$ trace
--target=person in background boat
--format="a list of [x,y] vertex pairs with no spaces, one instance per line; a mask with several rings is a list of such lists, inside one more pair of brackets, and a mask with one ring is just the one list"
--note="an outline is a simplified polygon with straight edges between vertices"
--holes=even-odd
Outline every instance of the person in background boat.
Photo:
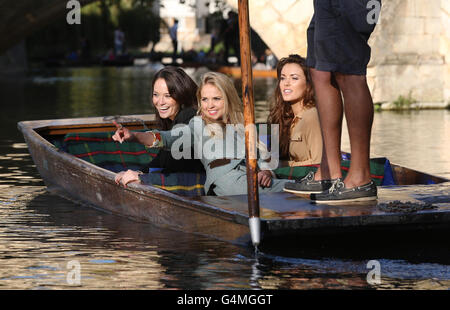
[[[238,195],[247,193],[247,185],[246,168],[244,164],[245,158],[245,148],[233,147],[245,145],[245,140],[243,107],[233,83],[226,75],[215,72],[207,72],[202,78],[197,94],[197,98],[200,108],[196,117],[192,118],[185,130],[190,136],[188,140],[191,146],[196,152],[196,156],[199,157],[206,171],[205,192],[209,195]],[[132,137],[125,132],[119,126],[113,138],[118,142],[128,141],[132,139],[150,147],[158,147],[168,149],[179,139],[179,132],[154,130],[137,134]],[[257,175],[260,192],[282,192],[284,184],[290,180],[274,179],[274,175],[268,168],[269,164],[265,161],[260,159],[258,165],[260,169]],[[230,155],[227,148],[231,141],[234,153]],[[259,143],[260,152],[268,151]],[[228,140],[228,136],[233,138]]]
[[322,154],[322,139],[319,119],[316,107],[313,87],[311,78],[305,63],[305,59],[299,55],[293,54],[279,60],[277,67],[277,77],[278,81],[274,96],[274,103],[270,111],[267,123],[278,124],[280,129],[280,158],[289,159],[289,166],[302,166],[320,163]]
[[178,29],[178,23],[179,23],[178,19],[174,19],[174,24],[170,27],[169,32],[170,37],[172,42],[173,51],[172,58],[172,63],[176,63],[176,57],[178,49],[178,35],[177,37]]
[[[197,85],[181,68],[171,66],[167,66],[156,73],[152,82],[152,102],[157,111],[156,115],[157,127],[162,130],[170,130],[174,125],[181,124],[188,124],[191,118],[195,116],[197,112],[197,101],[196,97]],[[150,163],[149,168],[163,168],[165,172],[200,172],[204,171],[203,167],[200,161],[195,159],[174,159],[169,150],[161,150],[158,154]],[[115,179],[118,184],[122,179],[125,184],[133,180],[139,180],[138,175],[143,173],[139,171],[127,170],[118,173]],[[138,140],[134,137],[140,133],[133,132],[122,126],[122,133],[126,136],[129,141]],[[118,142],[117,132],[112,138]]]
[[238,14],[230,10],[228,13],[228,19],[227,19],[222,33],[224,45],[224,62],[227,66],[229,63],[229,59],[228,61],[229,56],[230,48],[233,48],[235,55],[238,60],[238,66],[240,63],[240,46],[239,31],[239,27]]
[[114,37],[115,51],[115,55],[117,56],[122,54],[123,52],[124,45],[125,39],[125,35],[121,29],[116,29],[114,32]]
[[277,64],[278,61],[276,57],[270,49],[266,49],[265,52],[265,60],[266,68],[268,69],[272,69],[276,68]]

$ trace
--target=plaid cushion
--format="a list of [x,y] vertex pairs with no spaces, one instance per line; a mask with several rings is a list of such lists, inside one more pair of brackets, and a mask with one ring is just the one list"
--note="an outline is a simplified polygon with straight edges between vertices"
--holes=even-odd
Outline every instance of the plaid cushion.
[[[311,171],[316,171],[319,165],[307,165],[309,166],[285,167],[279,168],[274,171],[278,178],[296,179],[300,179],[307,175]],[[377,186],[384,185],[383,180],[386,172],[385,169],[391,169],[390,166],[386,165],[387,159],[385,158],[374,158],[370,160],[370,167],[371,177]],[[341,168],[344,179],[349,169],[350,164],[350,160],[341,160]]]
[[175,193],[185,196],[201,196],[205,195],[204,184],[206,180],[206,173],[165,173],[151,172],[153,173],[141,174],[140,177],[141,183],[146,184],[152,185],[159,188]]
[[106,169],[116,172],[128,169],[137,170],[145,169],[153,159],[157,156],[159,149],[153,148],[145,148],[141,143],[129,142],[119,143],[111,139],[114,132],[101,132],[97,133],[70,133],[65,136],[62,145],[62,149],[67,152],[79,158]]
[[[102,132],[98,133],[72,133],[65,136],[63,142],[54,145],[75,156],[98,166],[117,173],[129,169],[147,172],[147,168],[152,159],[156,157],[159,151],[157,148],[148,148],[139,143],[129,142],[119,143],[112,140],[112,136],[115,132]],[[154,172],[150,173],[146,173],[140,176],[142,183],[150,185],[175,193],[186,196],[194,196],[205,195],[204,188],[206,177],[206,173],[166,173],[162,173]]]

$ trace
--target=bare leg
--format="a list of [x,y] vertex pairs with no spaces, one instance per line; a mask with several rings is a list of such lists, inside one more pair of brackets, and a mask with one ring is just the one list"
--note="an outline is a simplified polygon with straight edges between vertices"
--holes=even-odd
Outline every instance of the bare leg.
[[374,111],[372,98],[369,90],[365,76],[355,75],[347,75],[336,73],[336,79],[344,97],[345,112],[350,140],[351,154],[351,162],[349,171],[344,181],[347,188],[363,185],[369,183],[371,179],[370,174],[370,140]]
[[310,70],[313,82],[316,98],[317,106],[321,128],[323,141],[323,147],[321,164],[315,176],[315,180],[329,179],[333,179],[342,177],[341,166],[341,156],[340,152],[343,111],[343,105],[340,91],[336,85],[333,85],[333,75],[329,72],[320,71],[311,68]]

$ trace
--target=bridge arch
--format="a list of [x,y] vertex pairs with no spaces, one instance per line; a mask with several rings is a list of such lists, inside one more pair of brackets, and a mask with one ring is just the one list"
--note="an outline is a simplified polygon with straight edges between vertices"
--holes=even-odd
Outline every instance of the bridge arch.
[[[9,48],[14,46],[31,34],[61,17],[63,13],[69,10],[66,7],[68,0],[35,0],[31,1],[27,0],[0,0],[0,19],[2,22],[0,25],[0,55]],[[99,0],[78,0],[82,6]]]

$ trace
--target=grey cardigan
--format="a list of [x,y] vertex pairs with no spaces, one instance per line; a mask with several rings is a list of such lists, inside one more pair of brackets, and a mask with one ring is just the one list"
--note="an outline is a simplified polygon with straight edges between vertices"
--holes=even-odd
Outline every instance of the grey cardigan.
[[[205,169],[206,173],[205,191],[208,192],[210,187],[215,181],[224,176],[229,172],[245,161],[245,138],[243,131],[233,130],[234,126],[227,126],[226,134],[221,137],[219,136],[212,137],[210,133],[211,125],[206,125],[200,116],[195,116],[190,121],[188,125],[181,124],[173,127],[170,131],[164,131],[152,130],[152,132],[160,134],[161,140],[154,143],[153,147],[161,147],[172,152],[172,156],[176,159],[190,157],[192,148],[194,148],[194,155],[196,159],[200,159]],[[273,165],[264,160],[270,157],[267,150],[259,150],[263,159],[258,159],[258,165],[260,169],[267,170],[274,169]],[[224,164],[219,166],[211,165],[213,161],[224,158],[229,160]]]

